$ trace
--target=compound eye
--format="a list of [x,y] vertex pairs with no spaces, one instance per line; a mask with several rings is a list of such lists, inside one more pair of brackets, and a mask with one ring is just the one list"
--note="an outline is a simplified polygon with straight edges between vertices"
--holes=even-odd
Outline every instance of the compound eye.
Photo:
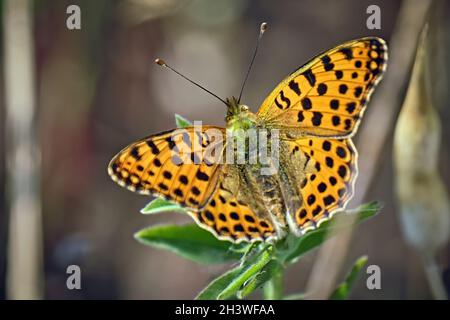
[[242,105],[241,108],[242,111],[248,111],[249,110],[248,106],[244,105]]

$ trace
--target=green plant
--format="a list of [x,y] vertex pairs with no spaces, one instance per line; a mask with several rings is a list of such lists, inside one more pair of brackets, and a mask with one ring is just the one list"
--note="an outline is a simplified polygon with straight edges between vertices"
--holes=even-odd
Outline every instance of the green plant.
[[[283,296],[283,276],[285,269],[322,244],[327,239],[327,235],[345,231],[352,227],[352,221],[360,222],[374,216],[380,209],[380,205],[376,201],[362,205],[357,209],[340,212],[341,217],[338,224],[333,223],[333,220],[325,221],[317,229],[307,232],[304,236],[300,237],[289,235],[273,244],[263,243],[256,243],[250,244],[244,243],[236,244],[226,241],[219,240],[209,232],[201,228],[194,223],[185,225],[155,225],[137,232],[134,237],[144,244],[168,250],[185,258],[201,264],[213,264],[231,262],[238,262],[234,267],[215,279],[198,294],[197,299],[243,299],[259,288],[263,288],[263,295],[265,299],[302,299],[304,295],[298,294],[287,296]],[[367,261],[367,257],[363,256],[356,261],[350,273],[331,295],[330,299],[346,299],[359,273]],[[153,214],[171,211],[175,211],[185,213],[185,209],[173,203],[163,199],[157,198],[140,211],[145,214]],[[189,125],[189,121],[176,114],[176,122],[178,127]],[[352,215],[356,215],[358,219],[353,219]]]

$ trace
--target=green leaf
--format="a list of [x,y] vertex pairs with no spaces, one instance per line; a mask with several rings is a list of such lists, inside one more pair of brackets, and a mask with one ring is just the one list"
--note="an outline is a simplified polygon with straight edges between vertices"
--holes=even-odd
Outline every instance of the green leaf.
[[334,219],[323,222],[319,228],[308,232],[303,236],[298,238],[293,235],[289,235],[283,244],[288,245],[288,249],[281,249],[279,255],[281,260],[287,263],[293,263],[305,254],[321,245],[327,238],[329,231],[337,232],[341,232],[349,229],[353,225],[347,221],[346,216],[347,215],[357,214],[356,222],[360,222],[374,216],[381,209],[381,205],[376,202],[372,202],[360,206],[359,208],[353,210],[349,210],[340,214],[341,216],[339,226],[333,226],[333,221]]
[[205,288],[200,292],[196,298],[198,300],[217,300],[220,294],[229,284],[241,271],[242,267],[240,266],[235,268],[228,271],[214,280]]
[[192,124],[190,121],[178,114],[175,114],[175,120],[177,128],[185,128],[193,125]]
[[185,212],[185,209],[178,205],[162,198],[157,198],[148,203],[142,210],[141,208],[141,213],[146,214],[153,214],[165,212],[177,211],[181,211]]
[[259,272],[270,260],[272,256],[272,246],[266,246],[257,254],[250,259],[243,262],[243,264],[229,271],[212,281],[197,297],[197,299],[211,299],[218,300],[227,299],[236,296],[238,292],[246,281],[247,281]]
[[242,289],[238,291],[237,296],[240,299],[244,298],[250,294],[257,289],[264,285],[264,284],[275,276],[283,271],[283,266],[276,260],[270,260],[270,262],[265,265],[264,268],[246,283],[244,285]]
[[230,248],[230,250],[244,255],[245,254],[250,250],[253,248],[254,243],[250,244],[251,243],[242,242],[241,243],[237,243],[232,245]]
[[231,243],[227,241],[220,241],[209,232],[199,227],[195,224],[188,224],[186,225],[160,225],[147,228],[140,231],[135,234],[135,238],[144,244],[159,248],[163,248],[181,256],[182,257],[203,264],[212,264],[223,263],[240,259],[240,254],[230,250]]
[[349,295],[351,290],[355,283],[362,269],[367,262],[368,259],[367,256],[362,256],[357,260],[351,270],[348,274],[345,279],[336,289],[331,295],[330,299],[335,300],[342,300],[347,299]]
[[217,298],[221,300],[229,298],[237,294],[237,293],[244,283],[256,274],[270,261],[272,254],[272,246],[266,248],[252,259],[245,261],[241,270],[228,285],[218,296]]

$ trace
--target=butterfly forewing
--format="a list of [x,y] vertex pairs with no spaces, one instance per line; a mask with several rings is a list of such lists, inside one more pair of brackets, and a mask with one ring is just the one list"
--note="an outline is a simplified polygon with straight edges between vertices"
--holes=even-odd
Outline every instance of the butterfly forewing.
[[292,136],[349,137],[355,132],[373,90],[384,72],[387,55],[387,48],[384,41],[378,38],[364,38],[345,43],[318,56],[283,80],[264,101],[258,113],[268,126],[279,129]]
[[223,134],[224,128],[209,126],[204,126],[199,128],[193,127],[182,129],[173,130],[145,138],[126,147],[111,160],[108,170],[111,177],[122,186],[139,193],[159,195],[189,208],[197,210],[205,206],[215,189],[220,173],[221,166],[219,159],[211,159],[206,157],[209,153],[205,153],[208,147],[217,146],[218,153],[223,151],[223,140],[224,134],[216,135],[214,141],[207,136],[212,129]]

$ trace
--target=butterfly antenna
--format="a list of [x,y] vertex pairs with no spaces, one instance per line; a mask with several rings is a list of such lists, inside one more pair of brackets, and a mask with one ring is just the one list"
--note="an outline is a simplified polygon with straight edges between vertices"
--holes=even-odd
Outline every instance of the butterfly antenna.
[[195,82],[182,74],[167,64],[166,63],[165,61],[159,58],[157,58],[156,60],[155,58],[155,63],[158,64],[158,65],[169,69],[175,73],[188,81],[198,87],[205,91],[216,98],[222,102],[226,105],[228,105],[227,102],[201,85]]
[[251,70],[256,57],[260,41],[264,33],[267,29],[268,26],[266,22],[263,22],[260,26],[260,30],[257,40],[253,55],[250,63],[245,77],[241,88],[238,100],[238,104],[240,102],[243,92],[244,89]]

